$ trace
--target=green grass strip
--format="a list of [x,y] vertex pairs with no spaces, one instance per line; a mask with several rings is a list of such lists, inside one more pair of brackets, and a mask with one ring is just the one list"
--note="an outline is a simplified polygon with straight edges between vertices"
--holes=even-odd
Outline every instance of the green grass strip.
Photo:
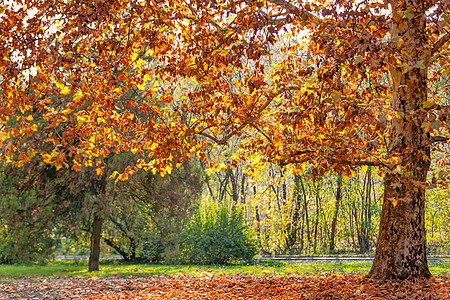
[[[372,264],[371,262],[282,262],[269,260],[248,264],[224,266],[172,265],[120,264],[108,264],[100,266],[100,271],[92,272],[87,272],[87,265],[73,264],[58,262],[54,262],[46,266],[30,265],[0,265],[0,278],[19,277],[52,276],[66,276],[71,277],[80,276],[84,277],[137,276],[168,275],[183,275],[200,276],[206,274],[210,274],[233,275],[237,274],[242,275],[247,274],[256,276],[261,275],[287,276],[295,274],[317,276],[326,276],[330,274],[366,274],[369,270]],[[450,262],[440,263],[429,263],[430,270],[434,276],[450,276]]]

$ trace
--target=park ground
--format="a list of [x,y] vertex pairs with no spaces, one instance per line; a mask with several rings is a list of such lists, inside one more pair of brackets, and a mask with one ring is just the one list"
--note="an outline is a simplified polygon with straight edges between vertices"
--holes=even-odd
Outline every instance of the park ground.
[[84,264],[69,262],[59,262],[44,266],[25,266],[21,265],[7,266],[0,266],[0,299],[380,299],[450,299],[450,262],[440,262],[430,263],[430,268],[434,276],[432,279],[424,279],[410,278],[406,280],[378,281],[369,279],[364,276],[370,268],[372,262],[306,262],[294,263],[269,260],[244,265],[226,266],[187,266],[106,264],[101,266],[101,271],[88,273]]

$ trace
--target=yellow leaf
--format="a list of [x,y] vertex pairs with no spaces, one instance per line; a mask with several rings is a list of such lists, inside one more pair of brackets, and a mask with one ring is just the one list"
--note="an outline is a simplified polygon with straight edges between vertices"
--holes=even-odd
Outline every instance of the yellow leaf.
[[423,108],[425,109],[432,106],[434,104],[433,101],[425,101],[423,104]]
[[223,56],[229,53],[230,51],[230,49],[225,49],[219,52],[221,53],[218,53],[222,56]]
[[87,122],[88,122],[88,118],[84,116],[78,115],[77,118],[78,125],[82,125]]
[[80,89],[74,94],[73,99],[75,101],[76,101],[83,96],[83,93]]
[[0,140],[4,140],[9,138],[11,136],[6,132],[1,132],[0,135]]
[[146,82],[151,80],[152,78],[152,76],[150,74],[146,73],[143,77],[143,81]]
[[138,58],[139,54],[136,52],[135,52],[131,55],[131,59],[134,61]]
[[128,180],[128,174],[126,173],[122,174],[121,174],[117,177],[116,182],[120,181],[118,180],[123,181]]
[[140,67],[145,64],[145,61],[141,59],[138,59],[138,60],[134,62],[133,68],[135,69]]
[[96,171],[97,175],[99,175],[103,174],[103,172],[104,168],[102,166],[101,168],[97,168]]
[[394,207],[396,207],[398,203],[398,200],[394,198],[391,198],[391,202]]
[[142,84],[138,84],[136,85],[139,90],[145,90],[146,84],[144,81]]
[[61,91],[61,94],[66,95],[70,93],[70,91],[69,87],[65,86]]
[[145,52],[145,56],[152,56],[154,52],[153,49],[150,49]]
[[207,175],[209,176],[213,174],[214,173],[219,172],[227,168],[227,166],[223,163],[219,163],[221,164],[215,165],[214,166],[207,169],[206,170]]
[[72,111],[72,109],[66,109],[62,111],[61,110],[61,114],[66,115],[71,113]]
[[153,143],[150,145],[148,144],[144,147],[145,149],[154,150],[158,147],[158,144],[157,143]]
[[49,164],[51,163],[51,159],[52,157],[48,154],[43,154],[42,157],[45,163]]

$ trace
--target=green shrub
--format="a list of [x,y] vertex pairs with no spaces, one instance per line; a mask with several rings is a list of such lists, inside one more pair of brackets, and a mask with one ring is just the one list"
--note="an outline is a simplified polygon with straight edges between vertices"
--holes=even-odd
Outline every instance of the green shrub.
[[182,234],[182,262],[193,264],[228,264],[237,260],[250,260],[256,253],[256,248],[250,234],[249,228],[245,223],[243,213],[239,209],[235,208],[228,209],[226,204],[218,206],[212,202],[200,209],[198,209],[194,214],[190,222]]
[[165,249],[163,245],[160,240],[149,241],[149,240],[144,237],[145,242],[143,244],[141,252],[139,254],[139,259],[147,263],[154,263],[162,261],[162,256],[164,252]]

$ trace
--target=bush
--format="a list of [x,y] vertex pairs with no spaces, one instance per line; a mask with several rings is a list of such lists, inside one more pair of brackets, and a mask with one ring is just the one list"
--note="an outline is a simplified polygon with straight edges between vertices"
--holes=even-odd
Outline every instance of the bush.
[[237,260],[248,260],[254,257],[256,253],[256,248],[250,234],[249,227],[245,224],[243,213],[236,208],[229,209],[226,204],[218,206],[214,203],[210,203],[201,209],[198,209],[194,214],[190,222],[182,234],[182,262],[193,264],[228,264]]
[[162,256],[165,250],[163,245],[160,240],[150,241],[146,240],[143,244],[143,247],[140,254],[139,255],[139,259],[147,263],[154,263],[159,262],[162,260]]

